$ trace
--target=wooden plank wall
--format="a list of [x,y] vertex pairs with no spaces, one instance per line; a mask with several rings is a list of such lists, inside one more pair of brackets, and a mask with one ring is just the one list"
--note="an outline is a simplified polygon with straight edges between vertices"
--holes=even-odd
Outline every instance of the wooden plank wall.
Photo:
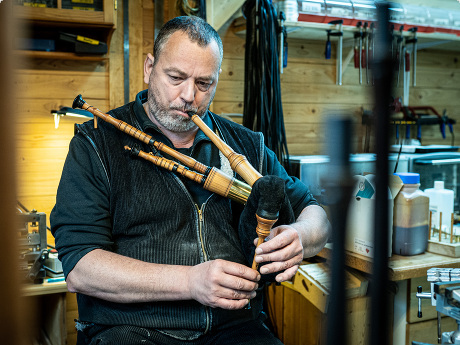
[[[350,115],[354,120],[353,148],[356,153],[364,152],[363,144],[365,131],[361,123],[362,110],[371,110],[373,106],[373,98],[372,87],[365,84],[359,85],[358,70],[353,68],[352,63],[344,69],[343,86],[335,85],[336,78],[335,59],[325,60],[324,55],[325,42],[308,40],[307,36],[305,40],[288,39],[288,65],[281,78],[283,108],[289,152],[296,155],[324,154],[323,145],[327,135],[327,126],[326,119],[328,115]],[[460,122],[460,71],[460,52],[429,49],[418,50],[417,75],[417,87],[410,87],[410,98],[409,105],[431,105],[441,113],[445,109],[448,116]],[[243,113],[244,87],[244,53],[245,37],[234,33],[231,28],[222,35],[224,43],[224,59],[218,87],[213,104],[213,111],[219,114]],[[437,126],[422,126],[422,144],[451,144],[449,133],[444,141]],[[394,97],[402,97],[402,88],[395,88]],[[349,45],[343,52],[344,59],[351,48]],[[412,130],[413,138],[416,130]],[[335,54],[335,49],[333,44],[333,54]],[[459,125],[455,126],[458,132]],[[460,144],[457,139],[456,144]]]
[[[79,61],[40,59],[17,59],[15,86],[20,90],[15,101],[14,114],[17,123],[15,136],[17,177],[17,199],[30,209],[34,208],[49,215],[55,201],[55,195],[70,140],[73,134],[74,120],[62,118],[59,129],[55,129],[50,110],[70,105],[75,96],[82,92],[87,101],[101,109],[106,110],[123,104],[123,67],[122,10],[119,5],[117,16],[118,24],[111,41],[109,59],[102,61]],[[323,154],[323,144],[327,134],[327,126],[324,122],[327,114],[351,114],[355,121],[354,146],[356,152],[362,152],[363,132],[360,115],[363,109],[370,109],[373,103],[371,87],[358,84],[357,72],[350,64],[345,71],[343,86],[335,85],[335,59],[323,60],[324,41],[310,41],[307,36],[304,41],[289,39],[288,65],[282,76],[282,97],[289,149],[290,154]],[[418,64],[417,87],[410,89],[410,105],[431,105],[442,112],[444,108],[450,116],[460,122],[460,90],[459,53],[437,50],[420,50]],[[224,58],[218,90],[212,106],[215,113],[243,113],[244,77],[244,36],[235,34],[227,25],[221,33],[224,44]],[[153,0],[130,1],[130,31],[132,39],[130,43],[130,99],[143,87],[142,63],[147,53],[153,51]],[[437,128],[423,128],[423,144],[445,144]],[[49,235],[49,242],[53,244],[53,238]],[[242,120],[238,117],[234,117],[237,122]]]

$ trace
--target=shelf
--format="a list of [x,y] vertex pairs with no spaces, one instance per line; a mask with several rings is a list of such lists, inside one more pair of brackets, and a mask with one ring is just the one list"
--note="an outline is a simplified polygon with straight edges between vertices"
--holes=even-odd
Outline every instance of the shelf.
[[[103,11],[71,9],[34,7],[22,6],[17,5],[13,6],[13,14],[21,23],[24,28],[17,36],[15,41],[16,55],[26,57],[42,59],[61,59],[91,61],[102,61],[108,59],[106,54],[77,54],[73,51],[87,51],[81,48],[81,39],[79,43],[80,47],[76,49],[73,42],[68,42],[60,36],[60,33],[70,34],[72,38],[78,36],[106,43],[108,52],[111,37],[115,27],[115,12],[113,0],[103,0]],[[45,49],[43,51],[29,50],[21,50],[24,49],[37,49],[37,41],[40,48]],[[58,1],[58,8],[62,5],[62,1]],[[31,39],[39,39],[32,43]],[[102,53],[106,50],[98,49]],[[46,48],[53,51],[45,51]]]
[[[287,30],[288,38],[293,39],[300,39],[319,40],[326,41],[327,37],[326,30],[333,30],[337,28],[337,26],[326,23],[295,21],[286,21],[284,24]],[[436,49],[445,49],[457,51],[460,51],[460,31],[452,33],[438,32],[417,32],[418,46],[418,50],[426,48],[437,47]],[[344,34],[344,46],[350,46],[353,42],[353,35],[356,31],[356,26],[344,25],[342,27]],[[411,33],[407,31],[403,31],[403,37],[412,37]],[[395,35],[399,26],[399,24],[395,24]],[[335,41],[337,39],[331,38]]]
[[103,0],[103,5],[104,11],[77,10],[73,9],[52,8],[32,7],[15,5],[13,10],[16,18],[36,22],[59,23],[64,24],[73,23],[81,25],[87,25],[108,26],[110,27],[115,25],[114,16],[114,4],[113,0]]
[[44,59],[62,59],[69,60],[92,61],[101,61],[108,60],[108,57],[105,55],[78,55],[74,53],[68,52],[53,52],[41,51],[21,50],[17,50],[13,52],[17,56],[29,58]]

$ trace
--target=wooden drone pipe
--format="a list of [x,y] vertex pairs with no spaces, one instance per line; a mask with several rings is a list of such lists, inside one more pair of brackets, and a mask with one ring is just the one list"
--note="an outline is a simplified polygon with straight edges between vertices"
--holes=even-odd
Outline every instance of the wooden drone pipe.
[[74,108],[80,108],[89,111],[95,116],[113,125],[120,130],[147,144],[152,146],[176,159],[189,168],[197,171],[203,174],[209,174],[210,168],[194,159],[175,150],[162,143],[155,140],[149,135],[121,120],[115,118],[109,114],[104,113],[98,109],[90,105],[83,100],[81,95],[78,95],[75,99],[72,106]]
[[192,171],[186,167],[174,161],[142,151],[136,148],[131,148],[125,145],[125,149],[130,151],[131,153],[151,162],[158,166],[173,172],[176,172],[194,181],[199,184],[205,189],[217,194],[231,199],[242,204],[245,204],[251,192],[251,187],[227,175],[220,170],[214,167],[210,170],[209,174],[205,175]]
[[216,146],[229,161],[231,166],[232,170],[236,172],[251,186],[253,185],[255,181],[262,177],[262,176],[249,162],[245,156],[237,153],[231,148],[210,129],[203,121],[198,115],[192,113],[188,113],[192,120]]

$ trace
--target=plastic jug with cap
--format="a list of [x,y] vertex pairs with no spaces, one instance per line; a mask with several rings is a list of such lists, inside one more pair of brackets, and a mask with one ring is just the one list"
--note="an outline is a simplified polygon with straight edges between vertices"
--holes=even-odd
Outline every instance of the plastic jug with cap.
[[420,183],[420,175],[417,173],[394,173],[401,178],[403,185],[401,189],[395,198],[394,202],[393,223],[393,253],[400,255],[414,255],[423,253],[427,250],[429,229],[429,197],[423,191],[419,189]]
[[454,191],[452,190],[444,189],[444,181],[434,181],[434,188],[425,189],[425,193],[429,196],[429,209],[432,213],[432,228],[439,230],[440,224],[440,216],[442,216],[442,222],[441,231],[444,232],[450,233],[451,223],[451,218],[454,211]]

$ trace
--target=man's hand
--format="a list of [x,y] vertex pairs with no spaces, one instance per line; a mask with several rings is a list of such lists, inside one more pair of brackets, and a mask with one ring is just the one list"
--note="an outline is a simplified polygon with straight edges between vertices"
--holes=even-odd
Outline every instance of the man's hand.
[[[282,225],[272,229],[270,235],[266,238],[266,242],[262,243],[256,250],[256,254],[255,261],[260,264],[264,262],[270,262],[269,264],[263,265],[260,269],[261,274],[280,272],[275,278],[277,282],[280,282],[290,280],[295,274],[304,257],[304,251],[300,236],[296,229],[288,225]],[[257,245],[257,239],[253,242]]]
[[192,298],[205,305],[213,307],[218,307],[226,309],[240,309],[244,307],[248,304],[248,300],[253,298],[257,295],[255,291],[258,287],[257,283],[260,279],[260,274],[256,271],[243,265],[236,263],[218,259],[218,260],[209,261],[195,266],[190,270],[188,280],[189,290]]

